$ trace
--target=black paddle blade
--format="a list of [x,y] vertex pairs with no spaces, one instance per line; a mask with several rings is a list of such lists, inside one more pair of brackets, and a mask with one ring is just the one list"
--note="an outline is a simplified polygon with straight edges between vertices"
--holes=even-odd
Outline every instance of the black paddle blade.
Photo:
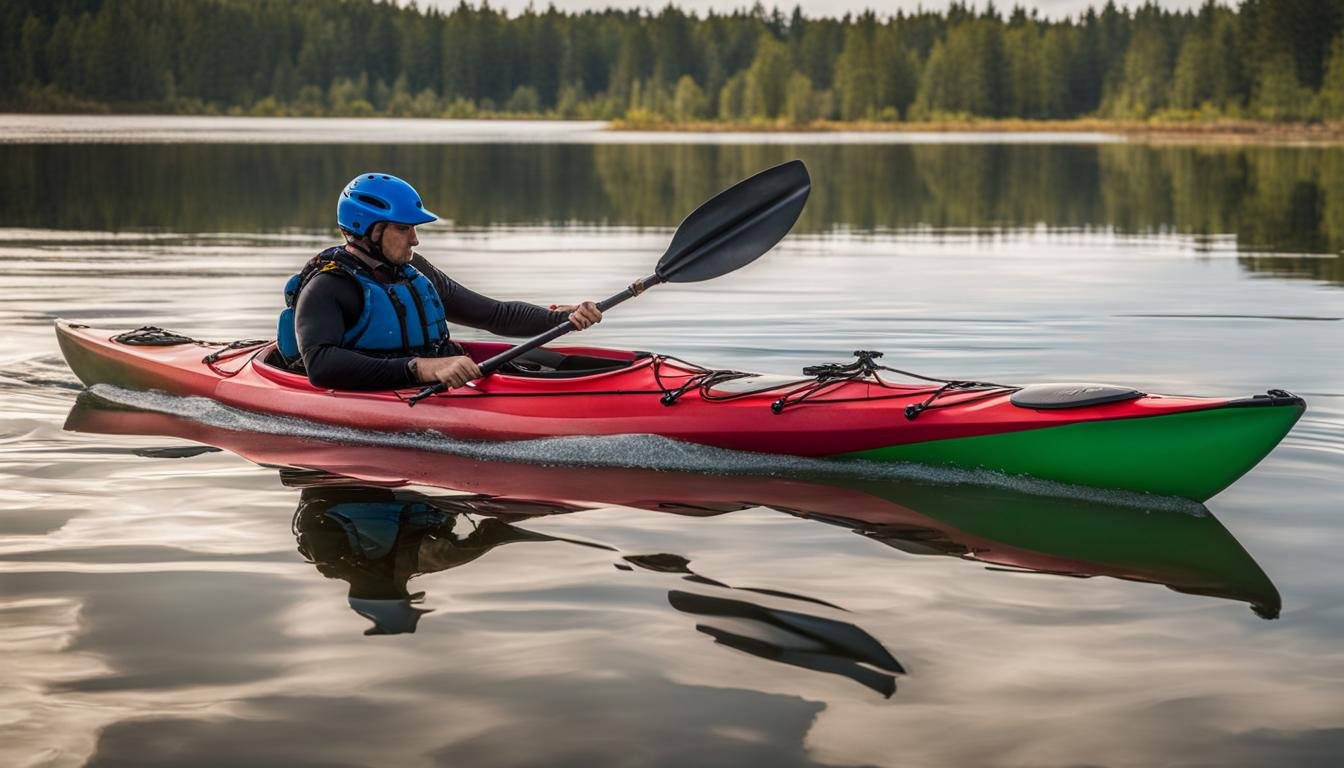
[[711,279],[735,270],[757,259],[781,240],[789,231],[801,213],[811,189],[810,175],[801,160],[793,160],[761,172],[725,190],[699,206],[679,226],[667,250],[656,266],[655,272],[667,282],[693,282]]

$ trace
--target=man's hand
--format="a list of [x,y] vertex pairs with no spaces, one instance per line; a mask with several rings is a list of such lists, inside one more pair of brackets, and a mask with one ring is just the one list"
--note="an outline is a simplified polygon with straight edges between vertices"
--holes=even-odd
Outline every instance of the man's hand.
[[460,387],[473,380],[481,378],[482,374],[476,363],[468,355],[436,358],[416,358],[416,371],[420,383],[441,383],[450,388]]
[[593,301],[585,301],[578,305],[554,306],[554,310],[569,312],[569,321],[579,330],[585,329],[601,321],[602,314]]

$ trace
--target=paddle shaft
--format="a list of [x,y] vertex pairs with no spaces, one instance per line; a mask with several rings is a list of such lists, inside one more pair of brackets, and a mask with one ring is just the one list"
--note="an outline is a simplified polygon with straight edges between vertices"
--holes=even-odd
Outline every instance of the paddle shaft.
[[[483,377],[491,374],[510,361],[525,353],[542,346],[572,331],[578,329],[568,320],[563,323],[510,349],[488,359],[479,365]],[[605,312],[623,302],[640,294],[646,289],[662,282],[662,278],[655,274],[632,284],[622,291],[595,304],[600,311]]]
[[[662,275],[657,272],[632,284],[623,291],[597,303],[598,309],[603,312],[667,280],[663,275],[672,276],[685,267],[696,262],[733,239],[735,232],[731,229],[726,231],[716,231],[702,241],[692,243],[670,263],[660,264]],[[572,323],[566,322],[550,330],[485,361],[479,365],[483,377],[491,374],[504,364],[527,352],[537,348],[576,329]],[[805,197],[808,189],[801,189],[784,196],[761,209],[745,213],[735,224],[735,228],[747,228],[774,215],[782,208],[792,203],[800,196]],[[443,391],[441,385],[435,385],[435,391]]]
[[[781,240],[797,220],[810,192],[811,182],[805,166],[797,159],[763,171],[724,190],[700,205],[678,227],[667,250],[657,264],[654,274],[633,283],[623,291],[597,304],[598,309],[604,312],[656,285],[666,282],[696,282],[714,278],[736,270],[757,259]],[[575,329],[572,323],[566,322],[479,364],[482,376],[488,376],[510,361]],[[446,389],[443,383],[434,383],[407,400],[410,405]]]
[[[577,329],[569,320],[549,330],[486,360],[479,364],[482,377],[488,376],[510,361],[532,350],[540,347]],[[639,295],[646,290],[663,282],[663,278],[655,273],[632,284],[622,291],[597,303],[598,310],[605,312],[629,299]],[[440,382],[424,388],[414,396],[408,398],[408,405],[412,406],[423,399],[446,390],[447,386]]]

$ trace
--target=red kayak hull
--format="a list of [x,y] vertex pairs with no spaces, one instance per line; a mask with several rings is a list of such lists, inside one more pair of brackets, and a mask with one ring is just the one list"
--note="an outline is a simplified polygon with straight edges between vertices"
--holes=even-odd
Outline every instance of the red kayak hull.
[[[915,419],[906,418],[906,407],[926,401],[936,385],[876,383],[872,379],[843,382],[777,414],[770,407],[781,391],[710,400],[694,387],[670,406],[662,405],[662,395],[703,374],[703,369],[658,356],[636,359],[635,353],[583,347],[557,348],[558,352],[635,361],[617,370],[569,378],[542,378],[497,374],[408,407],[404,399],[413,392],[340,392],[313,386],[305,377],[266,363],[274,345],[230,352],[212,364],[201,360],[221,345],[132,346],[116,342],[117,333],[57,322],[57,333],[65,357],[81,381],[209,398],[243,410],[289,416],[322,423],[379,431],[434,431],[457,439],[504,441],[570,436],[649,434],[725,449],[807,457],[838,457],[923,462],[1035,475],[1049,480],[1207,499],[1253,466],[1277,444],[1303,410],[1300,399],[1259,403],[1264,408],[1247,408],[1248,400],[1148,395],[1124,401],[1054,410],[1028,409],[1010,403],[1010,393],[951,392]],[[503,344],[471,342],[463,346],[480,361],[508,348]],[[1221,451],[1234,440],[1236,451],[1205,467],[1198,461],[1213,445]],[[1212,413],[1211,417],[1177,422],[1173,416]],[[1282,406],[1280,415],[1268,420],[1269,406]],[[1170,465],[1197,459],[1180,473]],[[1129,479],[1137,466],[1146,476]],[[1148,432],[1161,438],[1144,442]]]

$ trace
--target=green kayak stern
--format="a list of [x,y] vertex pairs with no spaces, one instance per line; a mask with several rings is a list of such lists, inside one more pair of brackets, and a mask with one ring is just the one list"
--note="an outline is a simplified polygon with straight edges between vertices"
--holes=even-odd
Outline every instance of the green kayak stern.
[[836,458],[951,466],[966,469],[984,469],[1012,475],[1025,475],[1064,483],[1181,497],[1203,502],[1224,489],[1260,462],[1284,438],[1306,409],[1303,399],[1277,389],[1270,394],[1237,400],[1208,409],[1155,416],[1078,423],[1006,433],[891,446],[847,454]]

